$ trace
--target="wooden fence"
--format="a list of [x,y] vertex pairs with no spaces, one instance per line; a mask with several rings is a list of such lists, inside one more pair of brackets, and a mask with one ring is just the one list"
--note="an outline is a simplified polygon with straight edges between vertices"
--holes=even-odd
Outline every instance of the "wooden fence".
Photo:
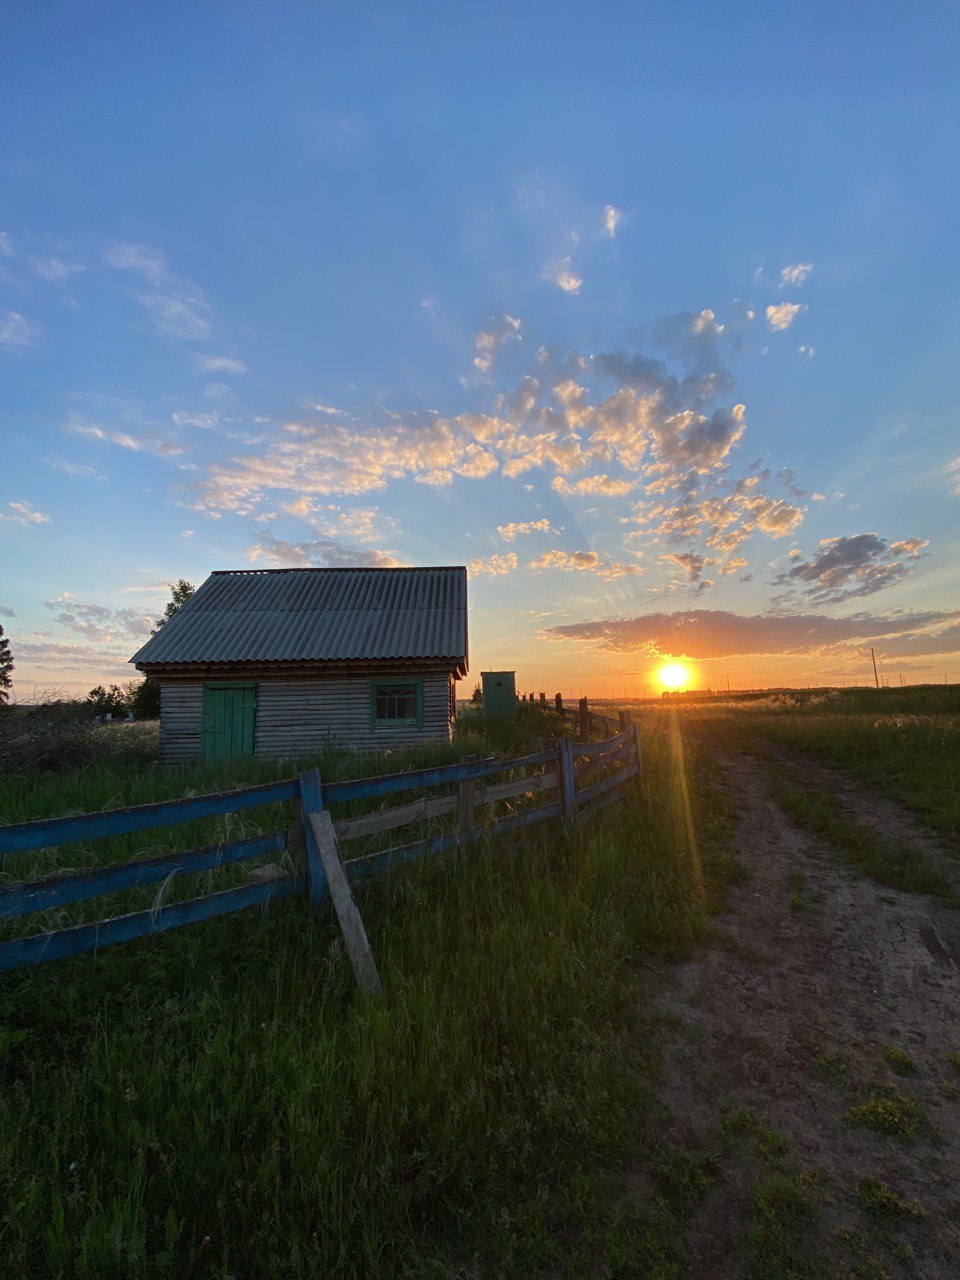
[[[248,869],[254,882],[143,910],[0,942],[0,972],[82,953],[296,895],[306,896],[315,907],[329,896],[329,885],[314,834],[317,814],[351,802],[373,800],[427,788],[432,792],[399,805],[333,820],[337,844],[456,814],[456,829],[347,860],[342,866],[350,883],[422,857],[496,837],[560,816],[569,824],[587,819],[622,798],[625,786],[641,771],[638,727],[621,716],[620,732],[603,743],[575,743],[563,737],[550,749],[509,760],[493,758],[364,779],[324,783],[315,768],[294,778],[216,794],[0,827],[0,857],[108,837],[132,834],[288,801],[298,801],[299,817],[292,827],[263,835],[0,886],[0,922],[156,883],[163,889],[172,877],[212,870],[265,858],[284,859],[289,869],[275,863]],[[510,813],[497,812],[505,802],[513,806]],[[445,794],[434,789],[456,786]],[[485,819],[476,811],[487,807]]]

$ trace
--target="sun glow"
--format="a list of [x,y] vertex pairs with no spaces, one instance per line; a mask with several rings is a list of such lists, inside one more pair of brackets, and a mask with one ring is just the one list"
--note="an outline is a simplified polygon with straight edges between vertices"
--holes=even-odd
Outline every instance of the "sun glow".
[[682,689],[690,682],[690,671],[686,666],[680,663],[668,663],[658,670],[658,678],[664,689],[671,691],[678,691]]

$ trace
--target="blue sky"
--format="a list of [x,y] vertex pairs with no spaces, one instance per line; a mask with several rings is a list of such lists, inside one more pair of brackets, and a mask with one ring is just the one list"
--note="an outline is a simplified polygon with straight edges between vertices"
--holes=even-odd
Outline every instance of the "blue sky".
[[32,5],[5,6],[0,145],[0,557],[0,617],[17,659],[16,696],[119,679],[177,578],[200,582],[212,569],[310,564],[467,563],[471,568],[472,668],[517,667],[521,685],[598,693],[642,688],[664,656],[687,656],[702,683],[865,679],[871,643],[892,679],[960,678],[957,363],[960,336],[958,11],[952,5],[472,5]]

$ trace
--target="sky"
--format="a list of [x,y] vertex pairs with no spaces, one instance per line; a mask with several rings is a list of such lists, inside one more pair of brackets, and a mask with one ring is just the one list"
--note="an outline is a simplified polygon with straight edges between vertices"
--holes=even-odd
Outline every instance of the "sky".
[[686,659],[696,688],[872,681],[871,646],[888,681],[960,680],[960,431],[956,374],[960,349],[960,10],[953,4],[246,4],[14,3],[0,22],[0,619],[15,659],[15,698],[24,701],[137,676],[129,663],[181,577],[199,585],[212,570],[298,566],[467,564],[470,574],[470,685],[484,669],[516,669],[519,688],[595,696],[654,693],[664,660]]

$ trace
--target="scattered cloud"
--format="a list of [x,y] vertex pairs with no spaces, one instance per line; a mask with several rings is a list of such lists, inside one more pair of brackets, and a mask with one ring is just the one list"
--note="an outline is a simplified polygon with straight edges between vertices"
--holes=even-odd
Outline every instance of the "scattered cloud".
[[149,635],[156,623],[153,615],[136,608],[115,609],[105,605],[81,601],[67,591],[53,599],[45,602],[45,607],[51,611],[60,625],[95,642],[110,643],[126,640],[134,640]]
[[11,310],[0,316],[0,347],[8,351],[12,351],[32,345],[40,336],[40,331],[25,319],[20,313]]
[[604,228],[607,234],[611,239],[615,237],[618,227],[623,219],[623,215],[622,211],[617,209],[614,206],[607,204],[604,209]]
[[398,567],[403,563],[388,552],[376,550],[364,550],[347,545],[334,538],[321,536],[309,541],[295,542],[275,537],[265,532],[248,551],[247,556],[250,563],[262,562],[278,567]]
[[571,257],[567,256],[555,260],[547,264],[543,271],[543,278],[556,285],[564,292],[570,294],[578,294],[583,283],[582,277],[578,276],[573,269]]
[[814,264],[802,262],[786,266],[780,271],[780,288],[790,286],[801,287],[814,270]]
[[53,469],[71,477],[93,479],[102,481],[107,478],[95,468],[88,465],[75,463],[65,459],[55,457],[44,459],[46,465]]
[[617,578],[641,574],[646,571],[641,567],[631,564],[623,564],[601,555],[594,551],[584,551],[570,552],[555,549],[546,552],[536,559],[528,562],[527,567],[535,571],[547,570],[580,571],[593,573],[602,578]]
[[16,252],[15,244],[12,237],[5,231],[0,231],[0,256],[14,256]]
[[16,524],[25,527],[49,523],[50,517],[33,509],[29,503],[18,501],[9,501],[7,505],[6,511],[0,511],[0,521]]
[[554,529],[547,517],[537,521],[511,522],[505,525],[496,526],[498,533],[504,541],[511,542],[519,536],[539,532],[559,533],[559,530]]
[[52,283],[59,283],[75,274],[80,273],[86,270],[85,264],[77,262],[67,262],[61,259],[51,256],[49,257],[35,257],[30,259],[30,264],[35,274],[42,279]]
[[797,559],[790,569],[775,579],[780,584],[799,584],[815,601],[834,603],[871,594],[899,582],[914,570],[927,541],[913,538],[888,543],[874,532],[820,540],[815,557],[808,561]]
[[6,605],[0,604],[0,616],[9,618],[13,618],[17,616],[14,610],[10,607]]
[[487,560],[479,558],[470,561],[468,567],[469,574],[473,576],[488,575],[492,577],[503,576],[514,572],[518,565],[518,558],[515,552],[491,555]]
[[784,303],[774,305],[767,305],[766,310],[766,318],[771,331],[783,331],[789,329],[799,314],[806,309],[805,304],[791,303]]
[[242,361],[224,356],[197,355],[196,359],[197,367],[204,373],[244,374],[249,371],[247,365]]
[[621,496],[631,492],[636,488],[636,481],[610,479],[606,474],[584,477],[571,484],[561,476],[556,476],[551,483],[554,490],[564,496],[601,495],[609,497]]
[[749,567],[749,563],[745,558],[739,557],[733,557],[721,565],[718,572],[725,577],[739,572],[744,569]]
[[683,572],[688,582],[693,583],[700,582],[704,568],[717,562],[714,557],[703,557],[695,553],[670,553],[662,555],[661,560],[673,564]]
[[808,358],[812,358],[816,355],[816,350],[813,346],[802,344],[798,348],[799,354]]
[[487,326],[476,334],[475,345],[477,353],[473,362],[475,367],[483,374],[489,374],[494,365],[496,354],[506,342],[521,340],[521,321],[505,313],[499,317],[491,319]]
[[110,267],[137,275],[153,287],[149,291],[136,293],[137,299],[148,313],[155,328],[162,333],[188,341],[197,341],[209,338],[212,330],[210,319],[211,309],[199,286],[193,282],[170,273],[163,255],[156,250],[144,245],[117,244],[104,251],[103,258]]

